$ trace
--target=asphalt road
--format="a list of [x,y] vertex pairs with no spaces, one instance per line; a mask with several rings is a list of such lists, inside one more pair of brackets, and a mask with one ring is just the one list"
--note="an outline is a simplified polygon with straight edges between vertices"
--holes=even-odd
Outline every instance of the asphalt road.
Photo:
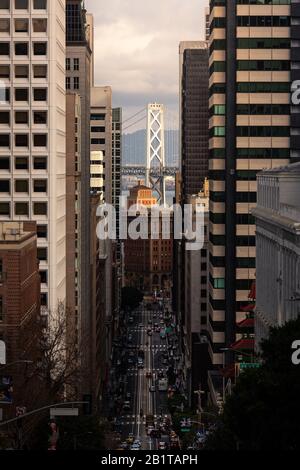
[[[152,336],[148,336],[147,330],[150,326],[149,319],[154,323],[160,323],[159,312],[150,311],[142,308],[132,314],[134,322],[128,325],[127,336],[131,334],[132,338],[129,351],[131,350],[135,353],[133,360],[137,362],[137,354],[138,350],[144,350],[144,369],[139,369],[136,363],[132,364],[128,364],[127,374],[126,393],[131,393],[131,405],[130,410],[123,412],[121,418],[121,426],[123,438],[126,439],[131,432],[135,439],[141,440],[143,450],[155,450],[158,446],[158,441],[147,436],[146,425],[146,415],[154,415],[155,420],[159,420],[160,416],[168,413],[167,404],[167,392],[158,392],[158,372],[163,371],[166,376],[168,366],[163,364],[163,354],[167,349],[167,344],[166,340],[162,340],[159,333],[153,331]],[[156,384],[156,392],[150,392],[150,386]],[[152,378],[147,378],[146,375],[150,371],[154,374]],[[142,409],[144,416],[139,416]],[[154,319],[154,313],[158,315]]]

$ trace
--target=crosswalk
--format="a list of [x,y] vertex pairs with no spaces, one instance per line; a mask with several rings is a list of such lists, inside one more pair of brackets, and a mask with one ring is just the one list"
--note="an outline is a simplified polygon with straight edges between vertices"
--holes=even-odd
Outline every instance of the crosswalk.
[[[140,415],[128,415],[120,417],[120,421],[119,426],[126,426],[135,424],[140,425],[146,425],[146,415],[144,415],[141,419]],[[155,413],[154,418],[154,422],[156,423],[160,418],[161,420],[161,415],[156,415]]]

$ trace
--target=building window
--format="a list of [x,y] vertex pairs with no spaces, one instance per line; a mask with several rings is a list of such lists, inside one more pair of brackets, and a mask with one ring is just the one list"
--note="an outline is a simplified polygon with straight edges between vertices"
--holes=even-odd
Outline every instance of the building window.
[[30,215],[29,214],[29,210],[28,203],[26,202],[18,202],[16,203],[15,204],[15,215],[26,216]]
[[0,299],[0,322],[3,322],[4,320],[4,304],[3,297],[1,294]]
[[[0,78],[3,78],[10,79],[10,66],[8,65],[0,65]],[[3,92],[3,88],[1,88],[0,92],[0,100],[3,100],[2,96]]]
[[46,271],[40,271],[40,279],[42,284],[47,284],[48,274],[48,272]]
[[15,43],[15,55],[20,55],[27,56],[28,54],[28,43],[22,42],[19,42]]
[[66,58],[66,71],[70,71],[71,69],[71,62],[70,58]]
[[0,0],[0,10],[4,9],[6,10],[10,10],[10,0]]
[[28,170],[29,168],[28,161],[28,157],[15,157],[15,170]]
[[10,56],[10,43],[8,42],[0,42],[0,56]]
[[34,101],[47,101],[47,89],[43,88],[35,88],[34,91]]
[[15,0],[15,9],[20,9],[27,10],[28,8],[28,0]]
[[34,192],[42,193],[46,193],[47,191],[47,180],[43,179],[45,180],[34,180]]
[[47,124],[47,111],[34,111],[34,124]]
[[28,65],[16,65],[15,68],[15,78],[26,78],[26,80],[29,76],[29,69]]
[[42,238],[47,239],[47,225],[37,225],[37,236],[38,238]]
[[101,120],[99,121],[105,120],[106,117],[105,114],[99,114],[93,113],[95,114],[91,114],[90,119],[92,121],[97,121]]
[[23,19],[17,18],[19,19],[15,19],[15,32],[18,33],[28,33],[28,19]]
[[8,134],[0,134],[0,148],[3,147],[11,148],[10,147],[10,135]]
[[34,171],[35,170],[47,170],[47,157],[34,157],[33,164]]
[[0,33],[10,33],[10,21],[9,19],[1,18],[0,21]]
[[34,78],[47,78],[47,65],[34,65],[33,68],[33,72]]
[[10,88],[4,87],[2,89],[0,85],[0,106],[2,103],[2,105],[10,102]]
[[33,32],[42,33],[46,33],[47,31],[47,19],[41,18],[39,19],[33,19]]
[[77,90],[79,89],[79,77],[74,77],[74,89]]
[[33,5],[33,7],[34,9],[45,10],[47,9],[47,0],[34,0]]
[[28,193],[29,191],[29,181],[27,180],[16,180],[15,183],[15,192],[20,193]]
[[33,139],[34,148],[35,147],[47,147],[47,134],[34,134]]
[[6,193],[10,194],[10,180],[0,180],[0,193]]
[[18,101],[28,102],[29,91],[28,88],[16,88],[15,91],[15,100]]
[[8,124],[10,124],[10,112],[8,111],[0,111],[0,124],[10,125]]
[[70,77],[66,77],[66,89],[69,90],[71,89],[71,81]]
[[10,217],[10,203],[8,202],[0,202],[0,216],[6,216]]
[[15,146],[18,147],[28,147],[29,138],[28,134],[16,134],[15,137]]
[[79,58],[74,58],[73,67],[74,67],[74,71],[79,71]]
[[0,170],[10,170],[10,157],[4,157],[0,156]]
[[47,203],[45,202],[37,202],[33,204],[33,209],[34,215],[47,215]]
[[16,111],[15,114],[15,123],[18,124],[28,124],[28,112],[26,111]]
[[35,42],[33,45],[33,47],[34,55],[37,56],[43,55],[44,57],[47,53],[47,43],[43,42]]
[[40,300],[42,308],[43,307],[47,307],[48,305],[48,294],[46,293],[41,293]]
[[37,247],[37,256],[40,262],[41,261],[47,261],[47,248],[43,248],[39,247],[38,249]]

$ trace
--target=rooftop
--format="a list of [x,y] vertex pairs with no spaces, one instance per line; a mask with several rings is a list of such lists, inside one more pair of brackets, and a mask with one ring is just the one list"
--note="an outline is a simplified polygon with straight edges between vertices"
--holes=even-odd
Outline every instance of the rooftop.
[[10,243],[21,242],[32,237],[36,235],[35,231],[29,226],[26,227],[23,222],[6,222],[2,221],[4,222],[0,222],[0,243]]

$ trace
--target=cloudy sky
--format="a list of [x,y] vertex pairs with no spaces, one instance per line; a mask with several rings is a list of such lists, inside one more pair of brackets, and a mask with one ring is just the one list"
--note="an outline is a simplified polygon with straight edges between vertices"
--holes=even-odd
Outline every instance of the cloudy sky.
[[[94,15],[95,25],[95,85],[111,85],[113,89],[113,105],[124,107],[124,119],[128,119],[135,113],[146,106],[147,102],[160,102],[166,105],[168,126],[173,127],[177,119],[178,97],[178,45],[181,40],[204,40],[204,10],[209,0],[86,0],[87,11]],[[138,119],[141,115],[134,120],[127,121],[127,125]],[[136,125],[126,131],[135,130]],[[138,127],[145,123],[141,122]]]

